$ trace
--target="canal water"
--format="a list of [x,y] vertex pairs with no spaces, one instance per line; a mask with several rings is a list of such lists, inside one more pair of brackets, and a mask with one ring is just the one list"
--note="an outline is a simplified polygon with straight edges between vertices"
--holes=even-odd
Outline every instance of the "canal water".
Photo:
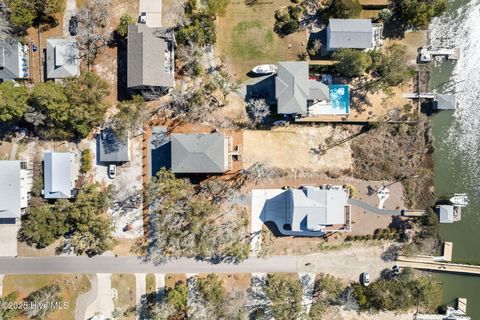
[[[436,62],[432,72],[431,87],[440,91],[453,91],[457,93],[458,109],[453,113],[448,111],[434,114],[432,118],[432,126],[435,139],[435,185],[439,197],[448,197],[454,192],[467,192],[471,200],[469,206],[462,210],[462,220],[453,224],[440,226],[443,240],[453,242],[453,259],[459,262],[480,264],[480,0],[447,0],[447,11],[443,16],[434,20],[431,27],[432,42],[440,45],[439,39],[443,38],[444,43],[449,43],[461,49],[461,56],[459,62]],[[467,313],[474,319],[480,319],[480,276],[471,276],[447,274],[437,274],[438,279],[444,284],[444,303],[454,303],[457,297],[464,297],[468,299]]]

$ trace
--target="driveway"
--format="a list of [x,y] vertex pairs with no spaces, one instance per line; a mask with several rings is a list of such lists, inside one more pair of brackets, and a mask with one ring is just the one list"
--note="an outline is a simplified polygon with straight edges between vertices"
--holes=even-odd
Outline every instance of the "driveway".
[[147,15],[147,21],[146,23],[148,27],[161,27],[162,17],[162,0],[140,0],[139,9],[139,13],[145,12]]
[[97,314],[101,314],[109,318],[114,310],[113,293],[111,283],[111,273],[99,273],[97,276],[98,285],[97,283],[97,297],[87,308],[84,319],[89,319]]
[[0,224],[0,256],[17,256],[17,234],[20,228],[19,222],[18,224]]
[[76,0],[66,0],[66,6],[64,15],[63,20],[63,33],[64,37],[71,38],[72,38],[69,32],[69,22],[72,16],[76,15],[77,11]]

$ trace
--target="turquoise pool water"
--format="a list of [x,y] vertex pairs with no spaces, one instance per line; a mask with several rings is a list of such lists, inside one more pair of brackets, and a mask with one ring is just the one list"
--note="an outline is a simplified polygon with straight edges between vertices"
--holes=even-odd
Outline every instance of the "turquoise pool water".
[[330,101],[329,114],[349,114],[349,105],[350,101],[349,86],[347,85],[339,85],[333,84],[329,86]]

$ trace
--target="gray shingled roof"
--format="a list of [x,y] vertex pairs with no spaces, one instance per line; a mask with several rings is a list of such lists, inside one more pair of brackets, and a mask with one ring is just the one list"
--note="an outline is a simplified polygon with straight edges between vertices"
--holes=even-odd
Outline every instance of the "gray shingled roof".
[[[22,206],[22,195],[21,186],[21,161],[2,160],[0,163],[0,218],[18,218],[21,216]],[[26,199],[23,200],[26,204]]]
[[308,83],[309,70],[308,63],[304,61],[300,62],[279,62],[277,66],[277,75],[275,81],[275,90],[277,101],[277,105],[278,113],[283,114],[307,114],[307,100],[309,93],[309,81]]
[[225,138],[223,134],[219,133],[214,133],[210,134],[171,134],[171,141],[172,163],[172,172],[177,173],[223,173],[226,171],[225,162],[226,151],[225,142]]
[[11,80],[20,78],[19,61],[19,45],[18,41],[10,40],[0,41],[0,80]]
[[440,205],[438,206],[439,214],[439,219],[440,223],[453,223],[454,221],[454,207],[451,205]]
[[367,49],[373,47],[372,38],[373,40],[373,26],[370,19],[329,19],[329,24],[327,34],[328,41],[327,46],[329,50],[334,49],[346,48],[359,49]]
[[313,100],[329,100],[330,98],[330,92],[329,87],[320,81],[316,80],[309,80],[309,95],[308,99]]
[[455,110],[456,108],[456,96],[453,94],[440,94],[436,96],[436,108],[440,110]]
[[60,79],[74,77],[78,76],[80,71],[79,66],[79,51],[75,40],[71,39],[47,39],[46,45],[47,47],[47,79]]
[[107,163],[120,162],[127,162],[130,160],[129,153],[129,141],[127,137],[122,141],[120,141],[112,130],[108,128],[101,131],[101,132],[97,137],[97,141],[99,153],[99,161]]
[[44,154],[44,198],[49,199],[72,198],[72,188],[73,190],[71,175],[71,164],[73,160],[73,153],[65,153],[49,152]]
[[348,195],[344,190],[338,189],[322,189],[311,187],[305,187],[301,189],[289,189],[287,200],[287,222],[291,224],[292,231],[297,231],[318,230],[320,226],[332,225],[345,223],[345,207],[347,204]]
[[128,48],[127,85],[129,88],[142,87],[166,87],[170,88],[174,87],[174,65],[173,52],[174,41],[173,30],[170,28],[150,28],[143,24],[131,24],[128,28]]

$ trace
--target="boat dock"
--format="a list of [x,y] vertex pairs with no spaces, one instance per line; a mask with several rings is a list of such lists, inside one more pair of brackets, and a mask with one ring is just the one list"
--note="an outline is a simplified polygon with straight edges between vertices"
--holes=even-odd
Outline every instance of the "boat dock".
[[456,308],[448,306],[445,315],[435,314],[415,314],[414,317],[415,320],[471,320],[471,318],[466,315],[467,298],[457,298],[457,304]]
[[434,58],[432,57],[439,56],[446,57],[446,59],[451,60],[458,60],[460,57],[460,49],[458,48],[422,48],[420,49],[420,53],[419,60],[422,62],[429,62]]
[[475,265],[461,264],[449,262],[452,260],[453,247],[453,243],[449,242],[445,242],[443,249],[443,255],[438,257],[423,255],[411,256],[413,257],[399,256],[397,258],[397,265],[400,267],[408,267],[422,270],[431,271],[435,271],[467,274],[480,275],[480,265]]

